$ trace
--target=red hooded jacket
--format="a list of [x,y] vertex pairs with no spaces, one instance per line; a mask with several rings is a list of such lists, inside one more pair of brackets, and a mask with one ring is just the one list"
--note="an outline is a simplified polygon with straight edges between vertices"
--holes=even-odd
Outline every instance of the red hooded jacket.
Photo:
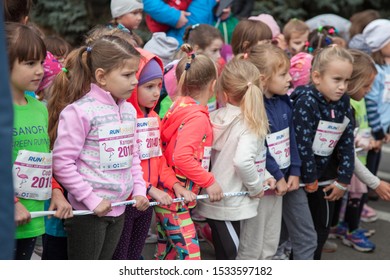
[[[204,154],[205,148],[209,147],[211,152],[212,140],[212,129],[207,108],[207,106],[201,106],[192,98],[187,96],[185,97],[179,97],[173,104],[162,121],[161,132],[162,130],[161,138],[163,146],[163,153],[167,161],[168,165],[174,169],[177,177],[184,184],[186,188],[198,195],[201,186],[206,188],[212,185],[215,181],[213,174],[207,171],[208,166],[209,156]],[[176,210],[182,205],[177,203],[171,205],[171,210]],[[193,208],[196,204],[195,202],[188,205],[189,208]],[[171,195],[173,191],[168,191]]]
[[[171,190],[175,183],[179,182],[175,175],[175,172],[167,165],[165,157],[162,155],[160,156],[154,157],[147,159],[141,159],[141,164],[143,172],[143,177],[146,183],[146,188],[150,183],[155,187],[159,186],[160,188],[167,189]],[[137,119],[144,118],[156,118],[161,129],[160,119],[157,113],[153,109],[150,109],[149,113],[145,115],[140,108],[138,102],[138,87],[136,87],[133,92],[131,96],[127,101],[131,103],[137,111]],[[151,59],[154,59],[160,64],[162,73],[163,73],[163,64],[160,58],[149,52],[142,49],[137,48],[141,55],[138,72],[135,74],[138,80],[142,71],[145,66]],[[146,143],[141,142],[140,145],[146,145]],[[160,146],[161,148],[161,141]]]

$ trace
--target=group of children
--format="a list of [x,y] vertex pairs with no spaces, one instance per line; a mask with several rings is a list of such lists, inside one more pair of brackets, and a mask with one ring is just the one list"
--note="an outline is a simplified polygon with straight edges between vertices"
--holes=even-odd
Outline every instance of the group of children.
[[[301,20],[293,19],[286,24],[282,32],[270,15],[240,20],[231,35],[231,44],[227,44],[216,28],[205,23],[186,27],[183,46],[164,64],[156,49],[144,50],[133,31],[139,25],[142,2],[112,1],[113,22],[106,26],[98,26],[88,34],[84,45],[71,50],[63,42],[49,49],[49,43],[40,37],[34,28],[27,26],[28,12],[17,10],[21,16],[6,23],[10,80],[15,113],[13,158],[16,221],[17,225],[15,259],[30,259],[38,236],[44,235],[42,259],[140,259],[154,214],[158,236],[155,259],[201,259],[197,228],[192,219],[194,211],[205,218],[210,227],[216,259],[272,259],[283,242],[289,239],[292,249],[291,259],[319,259],[332,226],[338,223],[339,205],[347,192],[348,200],[344,217],[345,233],[339,236],[350,246],[360,246],[354,236],[365,234],[358,226],[366,185],[376,190],[382,199],[390,200],[390,185],[371,174],[357,158],[355,150],[356,139],[367,150],[378,144],[370,139],[370,123],[366,121],[364,98],[369,92],[371,103],[379,106],[377,119],[381,118],[388,108],[387,68],[390,63],[390,20],[378,19],[367,25],[370,31],[365,38],[375,60],[363,52],[345,48],[336,28],[330,26],[318,27],[313,31]],[[56,210],[53,218],[31,218],[31,211]],[[388,138],[389,123],[385,119],[377,125],[383,130],[379,142]],[[74,210],[91,210],[94,215],[73,215]],[[209,199],[196,201],[199,194],[207,194]],[[5,1],[6,11],[12,11],[12,3]],[[247,195],[223,197],[229,192]],[[159,204],[149,208],[149,201],[155,201]],[[359,180],[363,182],[358,190],[355,184]],[[25,93],[34,92],[37,99]],[[127,206],[118,203],[131,200]],[[376,248],[369,244],[367,252]]]

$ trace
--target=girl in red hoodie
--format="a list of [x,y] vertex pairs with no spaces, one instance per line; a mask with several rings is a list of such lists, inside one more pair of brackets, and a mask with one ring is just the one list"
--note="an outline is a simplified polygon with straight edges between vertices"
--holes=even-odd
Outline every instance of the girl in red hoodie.
[[207,108],[207,101],[213,95],[217,76],[217,72],[214,62],[209,58],[203,55],[194,55],[191,45],[185,44],[180,49],[187,54],[177,65],[176,74],[180,79],[178,86],[178,97],[171,107],[162,121],[161,136],[163,147],[163,153],[169,166],[173,168],[178,178],[185,186],[176,185],[171,189],[161,185],[158,187],[168,193],[173,198],[182,196],[185,200],[183,204],[175,203],[168,206],[156,206],[155,210],[157,218],[158,240],[158,246],[155,259],[200,259],[200,248],[195,228],[188,209],[195,207],[196,203],[196,196],[201,188],[205,188],[210,197],[210,201],[220,201],[223,197],[223,192],[212,173],[208,172],[212,141],[212,130]]
[[[147,195],[163,205],[170,205],[172,202],[172,197],[165,192],[156,188],[159,185],[164,188],[170,189],[174,186],[181,187],[181,185],[176,177],[172,168],[168,167],[165,158],[162,154],[160,142],[160,119],[157,113],[153,110],[159,98],[162,84],[163,70],[163,64],[160,58],[142,49],[137,49],[141,55],[139,66],[136,76],[139,82],[128,101],[133,105],[137,112],[137,123],[136,127],[137,143],[140,150],[140,155],[143,177],[146,183]],[[127,206],[125,212],[125,222],[123,231],[121,237],[114,254],[113,259],[132,260],[136,260],[140,259],[151,222],[153,213],[153,207],[149,207],[146,211],[140,211],[131,206]]]

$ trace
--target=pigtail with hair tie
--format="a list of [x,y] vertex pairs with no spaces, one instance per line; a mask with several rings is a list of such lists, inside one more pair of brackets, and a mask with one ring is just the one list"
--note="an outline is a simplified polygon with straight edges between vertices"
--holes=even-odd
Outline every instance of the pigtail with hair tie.
[[190,68],[192,61],[195,57],[195,52],[193,51],[189,52],[187,54],[187,59],[188,61],[185,66],[185,71],[186,71]]

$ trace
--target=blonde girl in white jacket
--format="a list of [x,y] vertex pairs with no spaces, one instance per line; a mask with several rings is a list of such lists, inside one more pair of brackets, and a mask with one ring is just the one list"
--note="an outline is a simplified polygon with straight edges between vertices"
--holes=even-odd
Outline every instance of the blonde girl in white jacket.
[[[214,140],[211,155],[211,170],[224,192],[238,192],[245,191],[249,192],[249,196],[228,197],[218,202],[211,202],[204,200],[198,202],[198,213],[206,218],[211,228],[216,257],[216,259],[235,259],[237,255],[239,246],[242,241],[240,237],[240,230],[245,225],[244,221],[256,216],[260,199],[264,194],[264,184],[275,186],[275,181],[265,169],[266,149],[264,145],[264,140],[268,130],[268,121],[263,102],[263,94],[260,83],[260,73],[254,65],[247,61],[236,58],[226,65],[220,77],[220,88],[226,102],[226,106],[215,111],[210,114],[212,124]],[[251,242],[248,238],[244,242]],[[258,239],[258,236],[252,237]]]

